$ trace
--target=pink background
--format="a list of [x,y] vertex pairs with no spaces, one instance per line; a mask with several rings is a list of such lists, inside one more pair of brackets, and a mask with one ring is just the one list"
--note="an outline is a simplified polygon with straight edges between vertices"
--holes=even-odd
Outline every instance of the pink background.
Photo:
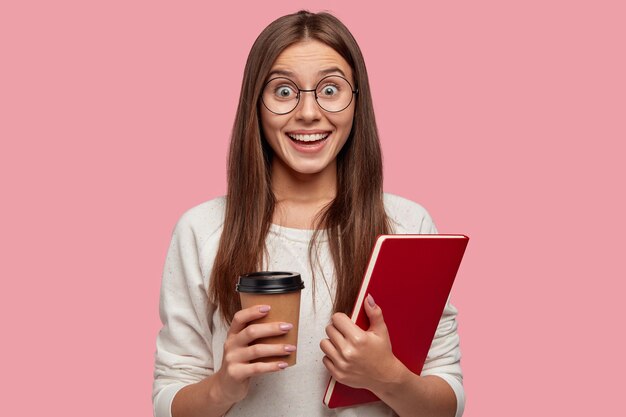
[[624,312],[619,306],[624,293],[625,205],[624,198],[626,119],[626,11],[621,1],[568,1],[384,2],[384,6],[355,2],[225,2],[221,3],[128,1],[13,1],[0,4],[0,151],[2,272],[0,296],[2,379],[2,415],[150,416],[154,341],[159,328],[158,299],[161,272],[174,223],[187,208],[224,193],[226,151],[247,52],[258,34],[273,18],[303,8],[332,11],[353,31],[366,57],[384,152],[386,189],[419,202],[429,209],[442,232],[466,233],[472,239],[452,297],[458,307],[467,401],[466,416],[615,415],[621,407],[625,372]]

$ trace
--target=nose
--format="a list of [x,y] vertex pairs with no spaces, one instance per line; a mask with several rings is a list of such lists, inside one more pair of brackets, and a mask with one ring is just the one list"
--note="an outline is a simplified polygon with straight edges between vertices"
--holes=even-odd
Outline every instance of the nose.
[[296,109],[295,110],[296,119],[306,121],[315,121],[321,119],[321,109],[317,103],[314,91],[300,91],[300,99]]

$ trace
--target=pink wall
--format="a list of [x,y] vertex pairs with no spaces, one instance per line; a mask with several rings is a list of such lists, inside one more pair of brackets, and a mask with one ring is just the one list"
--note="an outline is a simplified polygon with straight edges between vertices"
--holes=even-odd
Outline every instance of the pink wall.
[[183,210],[225,192],[225,157],[246,55],[259,31],[276,17],[305,6],[314,11],[330,9],[349,26],[361,45],[367,61],[384,151],[386,190],[414,199],[428,208],[443,233],[465,233],[472,238],[452,299],[458,307],[468,402],[465,416],[616,415],[625,373],[624,311],[618,307],[624,294],[625,170],[626,110],[624,2],[606,1],[444,2],[385,2],[383,7],[356,2],[259,2],[249,6],[235,0],[215,6],[205,2],[126,1],[3,2],[0,8],[0,149],[2,276],[0,283],[3,374],[3,415],[146,416],[151,414],[152,361],[158,322],[158,295],[161,271],[172,228]]

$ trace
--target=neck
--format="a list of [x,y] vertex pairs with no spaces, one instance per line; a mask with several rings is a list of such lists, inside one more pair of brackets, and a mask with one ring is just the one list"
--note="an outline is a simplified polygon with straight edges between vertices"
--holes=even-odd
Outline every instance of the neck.
[[272,189],[276,199],[276,204],[273,222],[288,227],[306,229],[311,229],[315,227],[315,218],[320,211],[335,198],[337,187],[337,169],[335,160],[321,172],[313,174],[304,174],[294,171],[276,158],[272,166]]
[[305,174],[297,172],[286,166],[279,161],[275,161],[272,166],[272,189],[278,202],[282,201],[319,202],[324,201],[328,202],[333,200],[336,194],[337,180],[337,169],[335,160],[330,164],[321,172],[313,174]]

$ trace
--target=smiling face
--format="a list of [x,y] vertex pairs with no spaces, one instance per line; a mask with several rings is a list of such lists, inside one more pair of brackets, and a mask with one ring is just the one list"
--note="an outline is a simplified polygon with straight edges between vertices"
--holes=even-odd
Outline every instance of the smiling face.
[[[343,111],[332,113],[324,110],[316,103],[314,92],[301,92],[299,102],[294,110],[286,114],[276,114],[260,103],[260,117],[264,135],[274,153],[271,176],[282,175],[299,178],[327,174],[330,169],[336,172],[336,159],[337,155],[346,142],[351,130],[354,116],[355,98]],[[267,80],[282,77],[292,80],[301,90],[313,90],[322,79],[330,75],[337,75],[345,78],[354,87],[353,74],[349,64],[333,49],[327,45],[315,40],[306,40],[295,44],[285,49],[277,58],[272,67]],[[284,87],[290,84],[281,84],[275,93],[282,99],[288,94],[297,94],[297,90]],[[324,81],[321,86],[323,94],[332,95],[334,86],[325,86]]]

